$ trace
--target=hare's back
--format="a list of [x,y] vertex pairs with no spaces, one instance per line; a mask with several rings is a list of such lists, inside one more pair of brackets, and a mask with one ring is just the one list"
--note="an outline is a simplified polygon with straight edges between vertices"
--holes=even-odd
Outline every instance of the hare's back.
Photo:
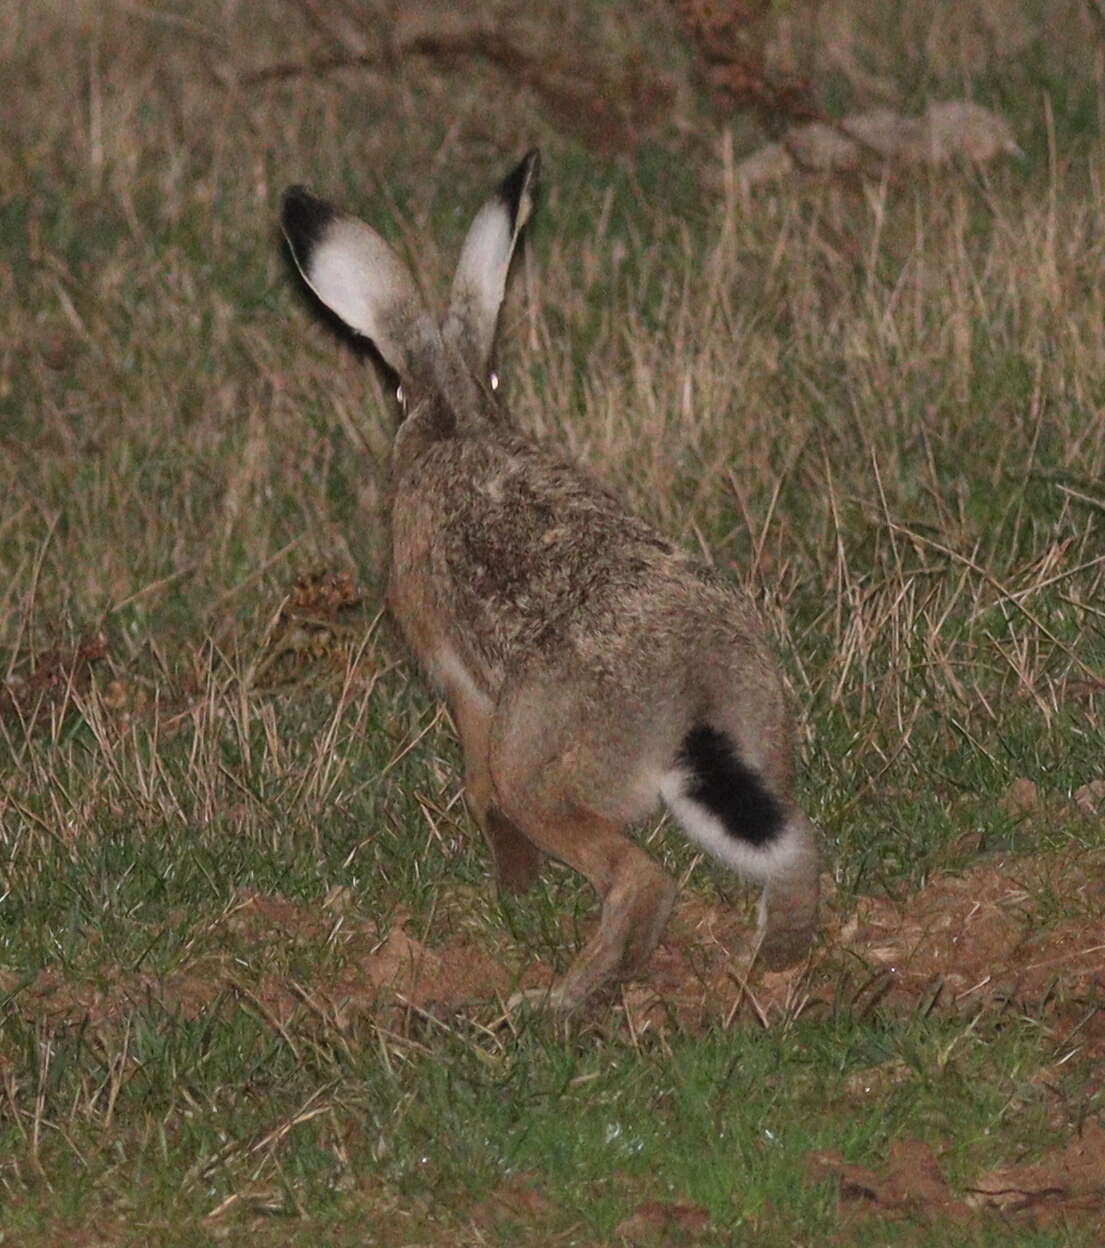
[[[718,644],[747,632],[751,617],[744,599],[622,506],[611,493],[586,473],[519,435],[510,437],[455,439],[431,448],[422,456],[415,475],[397,489],[394,511],[396,555],[409,569],[418,564],[433,583],[433,596],[465,640],[496,668],[509,667],[518,654],[555,645],[596,652],[639,648],[677,653],[691,641],[715,633]],[[411,549],[408,530],[422,531],[426,539],[419,554]]]

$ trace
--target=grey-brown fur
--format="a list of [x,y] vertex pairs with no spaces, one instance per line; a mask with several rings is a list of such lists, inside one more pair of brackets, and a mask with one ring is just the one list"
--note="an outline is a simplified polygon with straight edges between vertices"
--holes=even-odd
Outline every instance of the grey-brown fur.
[[[545,853],[582,871],[604,900],[600,928],[549,994],[550,1004],[568,1010],[641,970],[662,932],[675,893],[672,881],[623,831],[664,797],[692,837],[722,859],[765,883],[760,957],[775,967],[801,958],[815,929],[817,858],[812,828],[790,800],[792,744],[780,681],[751,602],[634,516],[594,479],[514,428],[490,386],[487,362],[510,255],[531,208],[538,156],[531,152],[480,212],[466,241],[443,331],[426,311],[408,272],[378,235],[297,188],[285,202],[284,227],[300,270],[319,297],[360,332],[369,334],[401,377],[405,410],[392,457],[390,609],[414,655],[447,698],[463,742],[468,802],[493,851],[500,885],[521,891],[531,883]],[[686,743],[702,739],[721,744],[723,762],[686,754]],[[742,809],[775,821],[743,838]],[[694,787],[686,767],[715,768],[714,783]],[[734,776],[746,796],[719,790],[717,775]]]

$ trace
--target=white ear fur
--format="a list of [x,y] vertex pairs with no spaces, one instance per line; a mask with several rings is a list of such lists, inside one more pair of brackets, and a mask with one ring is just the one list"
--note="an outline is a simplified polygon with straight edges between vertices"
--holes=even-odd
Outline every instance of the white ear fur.
[[445,342],[459,349],[473,371],[482,372],[489,360],[511,260],[519,234],[531,215],[539,165],[539,154],[535,148],[527,154],[478,212],[467,233],[452,286],[449,309],[442,330]]
[[299,187],[292,187],[283,198],[281,221],[293,258],[306,283],[321,301],[354,331],[371,339],[389,365],[402,376],[410,376],[413,362],[440,337],[405,264],[379,234],[362,221],[345,214]]

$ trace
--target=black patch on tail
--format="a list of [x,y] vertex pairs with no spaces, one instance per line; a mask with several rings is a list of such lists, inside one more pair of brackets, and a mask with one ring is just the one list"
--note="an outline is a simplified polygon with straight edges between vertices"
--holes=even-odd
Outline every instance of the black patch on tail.
[[540,152],[535,148],[528,151],[517,166],[507,175],[498,188],[498,194],[509,211],[512,233],[516,225],[518,209],[526,189],[531,183],[535,183],[540,171]]
[[298,261],[303,264],[307,263],[312,252],[330,224],[340,214],[334,206],[310,193],[305,187],[297,185],[286,190],[282,198],[280,219],[283,231]]
[[686,795],[701,805],[717,818],[731,836],[756,847],[766,847],[778,834],[784,822],[784,810],[756,772],[742,762],[727,735],[702,723],[692,729],[684,740],[678,762],[688,772]]

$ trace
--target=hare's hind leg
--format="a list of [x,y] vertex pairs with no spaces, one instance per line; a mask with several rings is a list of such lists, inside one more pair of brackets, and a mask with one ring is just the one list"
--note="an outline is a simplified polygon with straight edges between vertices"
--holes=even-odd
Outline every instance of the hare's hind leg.
[[603,900],[598,930],[589,939],[565,973],[547,992],[523,994],[544,1000],[555,1010],[570,1012],[619,983],[639,976],[656,946],[671,912],[676,887],[670,876],[621,832],[617,825],[590,812],[561,807],[559,811],[545,809],[530,796],[519,795],[510,808],[512,815],[547,852],[583,874]]
[[465,766],[465,799],[471,813],[481,830],[493,856],[499,889],[513,893],[523,893],[536,881],[542,858],[541,851],[501,811],[495,801],[489,771],[489,739],[490,711],[486,702],[465,690],[454,687],[450,692],[449,703],[461,740]]
[[611,809],[618,805],[618,765],[612,754],[609,767],[609,805],[599,814],[581,794],[591,786],[581,783],[581,759],[586,758],[592,771],[603,746],[584,740],[588,725],[564,713],[565,706],[551,707],[540,690],[529,689],[508,698],[495,719],[491,753],[491,768],[495,792],[507,817],[544,851],[584,875],[603,901],[599,926],[566,972],[547,993],[528,993],[523,996],[545,999],[551,1008],[569,1012],[616,984],[639,975],[660,939],[674,900],[675,884],[662,868],[624,834],[620,818],[611,817]]

